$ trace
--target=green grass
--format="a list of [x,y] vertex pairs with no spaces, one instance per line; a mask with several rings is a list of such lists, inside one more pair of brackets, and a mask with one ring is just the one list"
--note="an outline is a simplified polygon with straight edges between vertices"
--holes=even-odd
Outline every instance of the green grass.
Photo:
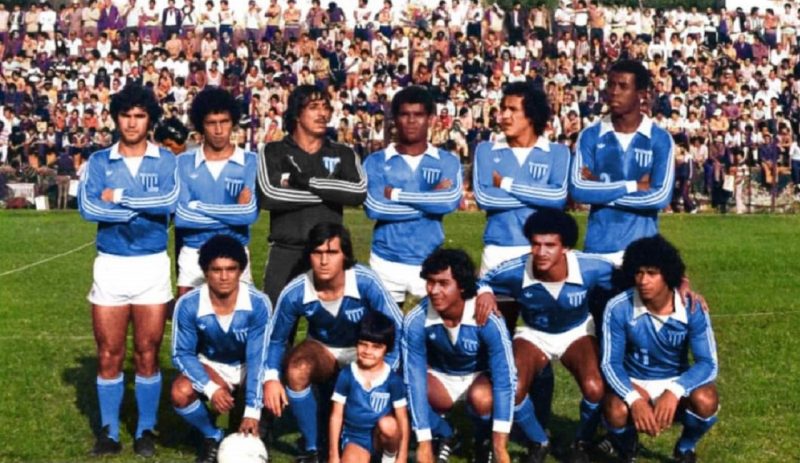
[[[719,347],[721,412],[719,422],[698,449],[702,461],[727,462],[779,462],[800,460],[796,439],[800,432],[800,383],[800,342],[793,331],[800,323],[800,247],[794,241],[800,225],[800,216],[702,216],[664,215],[661,229],[682,251],[694,287],[708,298]],[[0,276],[0,379],[0,461],[50,462],[57,461],[86,461],[98,420],[95,392],[95,355],[89,307],[85,297],[90,285],[94,248],[90,246],[27,270]],[[75,212],[48,213],[0,211],[0,274],[76,248],[94,239],[94,226],[82,221]],[[168,357],[169,330],[160,354],[166,380],[162,397],[159,429],[161,435],[157,461],[194,461],[196,439],[168,405],[168,382],[175,374]],[[558,366],[552,430],[556,446],[564,448],[576,424],[579,392],[564,369]],[[481,214],[459,214],[446,218],[448,245],[465,248],[478,263],[484,218]],[[108,461],[134,461],[130,434],[135,427],[135,407],[132,391],[132,367],[126,363],[126,376],[129,388],[123,407],[123,455]],[[353,233],[358,259],[367,262],[371,225],[360,211],[348,211],[346,221]],[[251,248],[255,281],[260,281],[266,254],[267,214],[255,226]],[[667,461],[679,429],[657,439],[643,438],[645,461]],[[289,421],[278,424],[280,440],[273,452],[274,462],[289,461],[296,435]],[[586,216],[578,216],[582,227]]]

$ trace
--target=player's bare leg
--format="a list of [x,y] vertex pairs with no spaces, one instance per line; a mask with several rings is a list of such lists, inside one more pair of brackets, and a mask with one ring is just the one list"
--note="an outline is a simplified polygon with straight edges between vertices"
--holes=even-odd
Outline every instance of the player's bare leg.
[[567,368],[576,380],[581,390],[583,397],[580,404],[580,421],[572,451],[572,462],[589,462],[587,449],[593,438],[600,420],[602,411],[600,407],[604,394],[604,385],[599,366],[599,348],[596,338],[592,336],[583,336],[572,343],[567,349],[561,359],[562,364]]
[[473,417],[475,434],[474,461],[490,461],[489,452],[493,452],[495,459],[498,463],[509,463],[510,459],[507,449],[508,435],[504,433],[492,433],[491,419],[493,410],[493,394],[491,381],[487,375],[481,374],[475,380],[467,391],[467,399],[468,409]]
[[[620,397],[613,393],[607,393],[603,403],[603,414],[609,433],[609,437],[615,447],[625,461],[635,459],[638,452],[638,436],[637,429],[632,420],[631,412],[628,406]],[[652,408],[650,405],[650,396],[644,389],[634,384],[634,388],[638,391],[647,406]]]
[[342,452],[341,461],[343,463],[369,463],[371,458],[370,454],[367,450],[360,446],[352,443],[348,443],[344,448]]
[[549,359],[538,347],[523,339],[514,339],[513,344],[513,349],[518,378],[515,401],[514,422],[518,424],[531,443],[529,450],[529,461],[543,461],[549,449],[549,440],[543,427],[536,417],[533,403],[529,397],[528,391],[535,378],[549,363]]
[[677,461],[695,461],[695,447],[699,441],[717,421],[717,413],[719,406],[718,392],[715,384],[711,383],[699,387],[691,392],[688,398],[683,400],[687,405],[682,417],[684,428],[674,450],[674,456]]
[[[449,455],[453,449],[454,442],[450,442],[453,435],[453,429],[441,415],[448,412],[454,405],[446,388],[434,375],[427,373],[428,402],[431,408],[428,411],[431,430],[434,439],[439,439],[439,447],[438,451],[439,455],[445,454]],[[433,441],[424,441],[419,443],[417,450],[417,458],[421,461],[434,461],[434,452]]]

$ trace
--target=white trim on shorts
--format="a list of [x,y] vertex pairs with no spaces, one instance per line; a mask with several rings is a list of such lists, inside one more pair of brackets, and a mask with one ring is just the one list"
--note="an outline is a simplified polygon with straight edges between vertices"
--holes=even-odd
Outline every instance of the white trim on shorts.
[[466,393],[477,377],[484,372],[476,372],[463,375],[452,375],[429,368],[428,367],[427,372],[438,380],[446,390],[453,404],[454,404],[465,399]]
[[357,358],[356,347],[335,347],[329,346],[321,342],[322,341],[314,340],[316,341],[326,348],[326,349],[335,359],[339,368],[346,366],[354,362]]
[[624,254],[624,250],[611,253],[586,253],[598,257],[609,262],[616,268],[621,268],[623,261]]
[[389,261],[380,257],[374,253],[370,253],[369,266],[378,276],[387,290],[395,301],[401,304],[404,302],[407,293],[420,298],[426,296],[426,281],[420,277],[421,265],[413,265]]
[[138,256],[121,256],[104,253],[98,253],[93,263],[93,283],[87,298],[93,305],[106,306],[149,305],[164,304],[170,301],[173,297],[170,274],[171,266],[168,254],[164,251],[160,253]]
[[559,333],[550,333],[534,329],[525,325],[519,326],[515,329],[513,340],[522,339],[534,345],[546,355],[549,360],[559,360],[574,341],[586,336],[595,336],[595,324],[592,316],[588,315],[586,319],[579,325],[565,332]]
[[246,376],[246,364],[231,365],[211,360],[201,354],[198,357],[200,363],[209,367],[218,374],[225,382],[230,392],[231,391],[243,384]]
[[[202,285],[205,281],[205,277],[199,264],[199,249],[183,245],[181,248],[178,258],[178,271],[177,286],[194,288]],[[253,284],[251,272],[250,253],[248,247],[245,246],[245,251],[248,257],[248,263],[240,277],[241,282],[251,285]]]
[[[679,376],[669,378],[649,380],[645,379],[639,379],[631,377],[630,379],[632,383],[640,387],[646,391],[650,398],[650,403],[655,405],[655,401],[678,380]],[[678,396],[679,400],[680,396]]]

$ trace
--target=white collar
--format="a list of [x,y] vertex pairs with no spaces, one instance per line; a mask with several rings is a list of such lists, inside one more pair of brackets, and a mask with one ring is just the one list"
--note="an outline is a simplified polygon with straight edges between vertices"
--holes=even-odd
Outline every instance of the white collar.
[[[651,138],[653,123],[652,119],[644,113],[643,118],[640,124],[637,128],[636,132],[637,132],[648,138]],[[613,132],[614,130],[613,124],[610,116],[606,116],[601,119],[599,136],[603,136],[606,132]]]
[[[209,289],[207,283],[205,283],[200,287],[197,317],[216,314],[211,303]],[[240,282],[239,285],[239,289],[235,306],[234,311],[252,311],[252,306],[249,294],[249,287],[246,283]]]
[[[160,156],[160,150],[159,146],[148,141],[144,155],[148,157],[159,158]],[[110,150],[109,159],[112,160],[122,159],[123,157],[119,151],[119,141],[111,146]]]
[[[395,143],[390,143],[385,149],[385,159],[387,160],[394,156],[402,154],[397,151]],[[440,159],[438,148],[432,144],[428,143],[427,147],[423,155],[428,155],[436,159]]]
[[[545,152],[550,152],[550,148],[551,142],[543,135],[539,135],[532,149],[538,148]],[[495,151],[503,149],[512,149],[508,144],[504,135],[495,141],[492,146],[492,151]]]
[[371,387],[367,388],[366,385],[366,379],[362,376],[360,368],[357,366],[357,362],[353,361],[350,366],[354,379],[361,385],[363,389],[370,390],[375,388],[385,383],[391,372],[391,368],[384,361],[382,370],[378,377],[372,382]]
[[[358,288],[355,268],[350,268],[345,271],[344,296],[356,299],[360,299],[360,295]],[[313,270],[309,270],[305,276],[306,279],[304,287],[303,305],[320,300],[314,285],[313,274]]]
[[[464,308],[459,326],[466,325],[477,326],[475,319],[475,298],[472,298],[465,301]],[[439,324],[444,324],[443,320],[438,312],[432,307],[430,300],[428,300],[428,309],[425,322],[425,327],[431,326]]]
[[[566,252],[568,274],[564,282],[581,286],[583,285],[583,281],[577,256],[572,250]],[[532,265],[533,263],[532,255],[529,255],[526,262],[523,276],[522,289],[537,284],[541,284],[544,283],[534,277]]]
[[[246,165],[245,164],[245,155],[244,151],[240,147],[236,146],[233,153],[227,160],[232,161],[242,166]],[[195,154],[194,165],[196,169],[206,160],[203,149],[203,145],[202,144],[196,149]]]
[[[673,313],[667,315],[666,317],[675,319],[675,320],[684,324],[688,324],[688,316],[686,308],[680,296],[677,291],[673,291],[673,303],[674,309]],[[633,320],[643,315],[650,313],[642,301],[637,290],[634,290],[633,311]]]

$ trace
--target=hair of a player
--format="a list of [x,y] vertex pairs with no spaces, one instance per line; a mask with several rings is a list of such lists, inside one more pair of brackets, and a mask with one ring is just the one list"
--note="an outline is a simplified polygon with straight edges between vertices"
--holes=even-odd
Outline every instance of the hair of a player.
[[178,119],[174,117],[170,117],[159,122],[154,129],[154,140],[158,143],[162,143],[167,140],[171,140],[180,145],[185,144],[189,134],[187,127]]
[[119,125],[118,116],[121,112],[126,112],[136,107],[143,109],[148,115],[149,121],[148,128],[152,128],[160,118],[163,112],[152,90],[137,83],[129,83],[121,90],[112,96],[109,109],[112,118],[117,125]]
[[381,312],[370,310],[362,318],[359,323],[357,340],[362,341],[367,341],[385,345],[387,353],[391,352],[394,346],[396,334],[395,326],[391,319]]
[[420,274],[421,278],[426,279],[431,275],[445,271],[449,268],[454,279],[457,283],[464,300],[472,298],[477,294],[477,281],[474,263],[466,252],[460,249],[456,249],[438,248],[427,257],[422,264]]
[[315,249],[331,239],[339,237],[341,249],[345,257],[344,268],[348,269],[352,268],[357,262],[354,254],[351,237],[347,228],[341,224],[330,222],[323,222],[314,226],[310,231],[303,252],[303,261],[306,265],[306,269],[310,268],[310,256]]
[[222,234],[218,234],[209,239],[200,247],[198,261],[203,273],[207,272],[211,264],[215,259],[222,258],[228,258],[237,262],[241,271],[247,267],[248,259],[244,246],[236,239],[231,236]]
[[659,269],[667,285],[671,290],[679,287],[685,272],[685,265],[676,247],[659,234],[650,237],[642,238],[631,243],[626,249],[623,256],[622,271],[623,287],[627,288],[635,286],[635,273],[643,267],[653,267]]
[[330,100],[328,94],[314,85],[298,85],[290,94],[287,101],[287,106],[283,117],[284,123],[287,133],[293,133],[297,124],[297,120],[300,116],[303,110],[313,101],[323,101],[330,106]]
[[649,90],[651,86],[651,77],[650,73],[641,62],[637,60],[623,59],[613,63],[609,69],[608,73],[609,77],[613,73],[621,73],[634,75],[635,87],[637,91]]
[[203,123],[204,119],[210,114],[228,113],[231,119],[232,126],[238,124],[241,116],[241,108],[239,104],[231,93],[223,88],[212,86],[207,86],[194,97],[189,112],[189,118],[195,130],[201,134],[204,132]]
[[401,90],[394,95],[391,104],[391,110],[392,116],[396,118],[402,105],[407,104],[422,104],[428,116],[433,115],[435,111],[435,105],[432,94],[424,87],[417,85],[411,85]]
[[532,123],[534,131],[537,136],[543,135],[551,115],[551,111],[546,94],[542,91],[536,88],[531,84],[527,82],[514,82],[507,85],[503,88],[503,98],[510,96],[522,97],[523,110],[526,118]]
[[523,232],[526,238],[531,242],[534,235],[551,234],[555,234],[559,235],[563,246],[569,248],[574,248],[578,239],[578,226],[574,218],[567,213],[558,209],[548,208],[539,208],[538,211],[532,214],[527,218],[523,228]]

